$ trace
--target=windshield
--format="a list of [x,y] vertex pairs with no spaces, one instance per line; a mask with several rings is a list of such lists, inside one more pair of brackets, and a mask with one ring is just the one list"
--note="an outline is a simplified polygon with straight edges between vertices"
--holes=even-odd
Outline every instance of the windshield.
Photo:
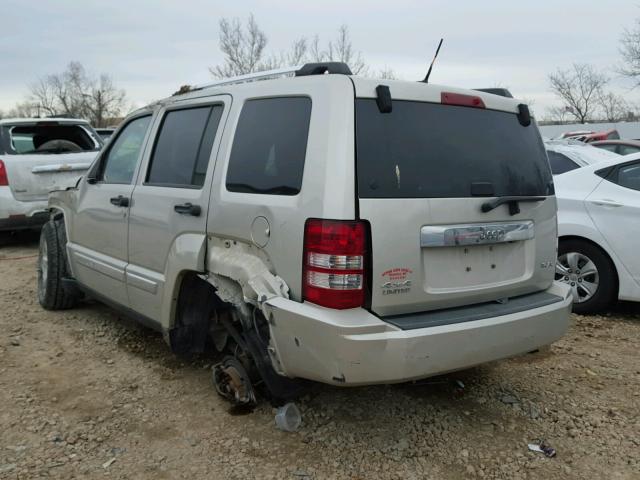
[[3,151],[9,154],[42,154],[73,153],[100,150],[102,142],[97,135],[90,128],[80,125],[51,123],[53,124],[46,124],[3,126]]
[[553,194],[552,177],[543,143],[534,122],[525,128],[520,124],[515,113],[422,102],[393,100],[393,112],[384,114],[379,112],[375,99],[356,99],[356,133],[358,189],[360,198],[456,198],[472,196],[472,191],[491,196],[536,196]]

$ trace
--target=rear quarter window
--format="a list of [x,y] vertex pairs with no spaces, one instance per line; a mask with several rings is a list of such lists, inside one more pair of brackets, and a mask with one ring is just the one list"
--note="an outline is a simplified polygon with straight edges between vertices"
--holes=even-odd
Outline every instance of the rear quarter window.
[[227,191],[260,194],[295,195],[299,193],[301,188],[306,152],[311,110],[311,99],[306,97],[280,97],[274,98],[248,100],[244,105],[239,118],[230,155],[226,181]]
[[547,150],[549,162],[553,175],[558,175],[579,168],[579,165],[572,160],[568,157],[560,153],[551,150]]

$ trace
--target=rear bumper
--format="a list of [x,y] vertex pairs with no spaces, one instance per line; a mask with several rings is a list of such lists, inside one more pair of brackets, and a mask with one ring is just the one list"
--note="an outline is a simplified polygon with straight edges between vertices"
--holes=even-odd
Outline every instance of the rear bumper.
[[551,343],[563,336],[567,330],[572,300],[568,287],[555,283],[547,292],[561,298],[559,302],[520,312],[472,321],[407,330],[403,330],[382,320],[363,309],[336,311],[309,304],[278,298],[268,300],[273,345],[272,360],[277,371],[289,377],[298,377],[336,385],[356,385],[401,382],[423,378],[521,354]]
[[13,196],[9,187],[0,187],[0,231],[15,230],[32,228],[36,228],[44,224],[49,219],[47,200],[30,201],[28,202],[16,200]]

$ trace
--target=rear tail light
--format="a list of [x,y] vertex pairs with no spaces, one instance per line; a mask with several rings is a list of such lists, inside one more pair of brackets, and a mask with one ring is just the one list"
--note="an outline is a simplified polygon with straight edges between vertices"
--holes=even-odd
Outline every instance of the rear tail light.
[[441,104],[464,106],[472,107],[477,108],[486,108],[484,102],[481,97],[478,96],[462,94],[450,92],[441,92]]
[[1,159],[0,162],[0,186],[7,186],[9,185],[7,171],[6,172],[6,167],[3,161]]
[[364,222],[335,220],[310,219],[305,223],[303,265],[303,299],[321,306],[337,309],[355,308],[363,306],[365,299],[365,264],[367,252],[367,227]]

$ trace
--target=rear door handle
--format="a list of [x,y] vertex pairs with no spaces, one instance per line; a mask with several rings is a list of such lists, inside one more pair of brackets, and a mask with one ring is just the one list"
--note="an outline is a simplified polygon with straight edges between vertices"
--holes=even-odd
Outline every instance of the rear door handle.
[[175,211],[180,214],[195,216],[200,216],[201,212],[201,207],[198,205],[194,205],[190,203],[175,205],[174,208]]
[[110,198],[110,203],[116,206],[121,207],[128,207],[129,205],[129,198],[121,195],[118,195],[120,196]]
[[607,199],[599,199],[597,200],[592,200],[591,203],[601,206],[618,207],[624,206],[622,204],[613,200]]

